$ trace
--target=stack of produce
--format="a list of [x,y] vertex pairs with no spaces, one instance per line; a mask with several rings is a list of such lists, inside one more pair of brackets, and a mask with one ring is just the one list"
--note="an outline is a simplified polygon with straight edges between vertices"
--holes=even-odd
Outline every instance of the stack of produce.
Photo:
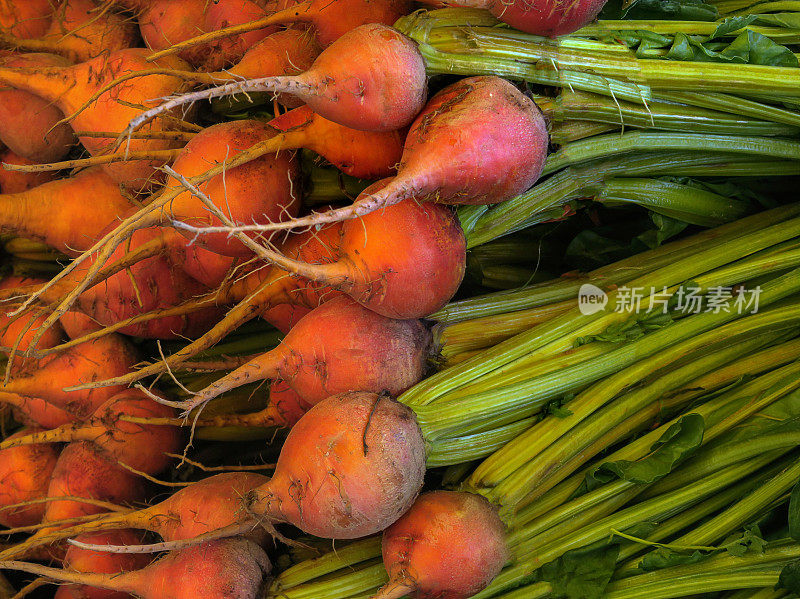
[[405,0],[10,0],[0,3],[0,242],[0,345],[4,375],[0,388],[0,597],[230,599],[562,598],[779,597],[800,593],[800,203],[793,202],[800,175],[800,13],[791,2],[610,0],[436,1],[423,8]]

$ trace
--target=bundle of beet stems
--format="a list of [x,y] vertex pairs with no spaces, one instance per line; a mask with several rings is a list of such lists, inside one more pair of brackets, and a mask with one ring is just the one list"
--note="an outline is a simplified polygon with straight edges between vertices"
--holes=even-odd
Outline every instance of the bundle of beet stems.
[[[800,456],[796,449],[800,431],[800,354],[797,291],[761,311],[720,327],[723,338],[712,340],[717,331],[702,336],[708,344],[691,348],[691,341],[674,350],[684,354],[667,365],[657,354],[601,381],[561,406],[568,410],[589,393],[605,404],[585,427],[572,421],[575,414],[546,417],[529,430],[541,436],[562,422],[571,441],[558,463],[570,473],[549,487],[546,479],[532,474],[525,483],[538,494],[535,501],[520,504],[502,503],[511,558],[502,573],[478,597],[561,597],[568,585],[584,584],[585,596],[601,597],[603,588],[617,597],[678,597],[693,594],[724,567],[729,572],[764,567],[760,576],[719,579],[712,590],[760,587],[776,582],[780,569],[799,555],[795,541],[751,548],[746,534],[732,540],[728,537],[765,512],[783,504],[800,477]],[[299,599],[321,596],[336,598],[367,597],[388,579],[379,557],[379,539],[367,539],[288,569],[277,577],[269,596]],[[695,584],[662,586],[656,594],[647,594],[671,576],[670,571],[643,573],[656,567],[665,549],[676,564],[682,555],[691,556]],[[614,399],[597,397],[599,390],[635,374],[642,383],[615,393]],[[479,466],[460,486],[475,492],[474,479],[495,457],[508,458],[502,449]],[[798,272],[767,278],[763,288],[780,289]],[[604,455],[593,460],[594,455],[607,448]]]

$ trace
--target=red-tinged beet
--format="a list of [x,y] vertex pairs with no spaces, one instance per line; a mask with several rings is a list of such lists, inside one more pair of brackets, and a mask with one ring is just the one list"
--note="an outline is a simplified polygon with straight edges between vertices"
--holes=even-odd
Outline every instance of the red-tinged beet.
[[263,596],[265,580],[271,569],[266,553],[252,541],[240,537],[212,541],[170,553],[142,569],[117,574],[85,573],[46,567],[25,562],[0,562],[0,568],[25,571],[55,580],[104,588],[134,595],[142,599],[258,599]]
[[[203,33],[265,17],[265,10],[252,0],[218,0],[211,2],[204,0],[114,0],[116,4],[136,11],[142,37],[151,50],[162,50]],[[249,48],[268,35],[278,30],[276,26],[222,39],[216,42],[193,46],[177,54],[196,68],[204,70],[214,70],[230,66],[239,60]]]
[[[158,534],[166,541],[186,540],[239,522],[246,517],[242,510],[242,497],[251,490],[266,483],[268,479],[261,475],[249,472],[231,472],[212,476],[194,483],[181,489],[158,504],[132,512],[110,514],[90,522],[58,530],[37,533],[28,539],[0,553],[2,559],[27,556],[37,549],[61,540],[90,532],[128,528],[147,530]],[[263,529],[255,526],[250,536],[260,543],[265,538]]]
[[425,447],[421,432],[412,410],[383,394],[353,392],[330,397],[311,408],[291,430],[285,441],[272,480],[246,495],[246,506],[254,516],[290,523],[309,534],[325,538],[342,539],[362,537],[382,530],[395,521],[410,507],[422,486],[425,470]]
[[565,2],[557,0],[490,0],[489,5],[489,10],[495,17],[515,28],[524,32],[547,37],[554,37],[569,34],[594,21],[608,0],[569,0]]
[[[37,164],[58,161],[66,156],[75,141],[71,128],[67,124],[56,125],[64,116],[63,112],[51,102],[32,93],[4,86],[0,90],[0,141],[15,153]],[[69,60],[63,57],[50,54],[33,54],[15,55],[11,54],[0,58],[0,66],[9,67],[65,67],[71,64]]]
[[[53,172],[48,172],[30,173],[7,170],[0,166],[0,193],[5,194],[14,194],[24,192],[43,184],[52,181],[57,178],[57,173]],[[9,149],[0,151],[0,162],[13,165],[20,165],[27,166],[35,164],[33,161],[18,155]],[[2,99],[0,96],[0,103]]]
[[[132,204],[120,191],[118,184],[101,167],[92,167],[70,177],[47,182],[27,191],[13,193],[4,191],[0,198],[0,232],[36,240],[69,255],[76,255],[92,246],[106,226],[131,210]],[[89,196],[93,201],[87,206]]]
[[393,395],[398,395],[421,379],[427,366],[432,338],[429,329],[418,320],[401,320],[384,317],[362,306],[348,297],[340,296],[314,309],[293,327],[278,347],[253,359],[194,395],[187,405],[198,406],[223,393],[239,386],[263,379],[281,379],[302,397],[308,405],[313,405],[332,395],[355,390],[379,392],[385,390]]
[[97,5],[90,0],[61,0],[54,11],[50,26],[41,36],[23,37],[7,34],[0,34],[0,41],[4,46],[26,51],[47,52],[62,55],[75,62],[89,60],[107,52],[129,48],[136,43],[135,26],[123,17],[111,11],[97,12]]
[[22,37],[36,37],[44,35],[51,23],[53,12],[53,6],[50,0],[25,0],[21,2],[17,0],[0,0],[0,32]]
[[272,225],[267,230],[308,226],[361,216],[406,199],[453,204],[494,204],[513,198],[531,187],[541,174],[547,154],[548,136],[545,120],[537,105],[506,80],[491,75],[463,79],[445,88],[433,97],[413,123],[408,133],[397,176],[380,189],[368,188],[349,206]]
[[185,94],[172,99],[132,120],[127,131],[135,129],[165,111],[172,110],[183,104],[239,93],[268,92],[290,94],[303,101],[315,112],[327,119],[354,129],[369,131],[392,131],[408,125],[423,108],[427,92],[425,65],[416,43],[393,28],[378,24],[368,24],[350,30],[323,51],[309,69],[297,76],[270,77],[226,84],[217,88]]
[[408,595],[422,599],[467,599],[484,589],[502,569],[508,557],[505,539],[505,527],[493,506],[483,497],[468,493],[445,491],[434,491],[420,495],[409,510],[398,520],[384,531],[382,545],[383,559],[390,581],[375,595],[375,599],[398,599]]
[[24,362],[5,386],[0,384],[0,400],[14,406],[23,421],[38,424],[45,428],[51,428],[76,420],[85,419],[107,400],[124,389],[124,387],[109,387],[73,392],[61,390],[80,380],[88,382],[127,372],[138,362],[138,357],[132,346],[120,336],[113,335],[81,344],[62,352],[46,357],[39,361],[31,360]]
[[[0,346],[10,348],[14,347],[21,352],[27,349],[32,339],[45,317],[41,315],[24,315],[14,318],[6,316],[4,312],[0,310]],[[17,276],[11,276],[0,280],[0,290],[7,289],[12,289],[22,286],[42,283],[43,281],[35,279],[25,278]],[[53,326],[40,341],[39,346],[44,349],[56,346],[61,342],[64,332],[60,326]],[[25,359],[21,357],[15,357],[15,362],[18,370],[20,364],[24,363]],[[1,351],[3,355],[8,355],[8,351]]]
[[179,451],[181,444],[181,433],[178,427],[126,422],[121,416],[141,418],[170,418],[175,416],[173,408],[155,402],[138,389],[128,389],[114,396],[97,408],[95,412],[83,422],[71,423],[45,431],[37,431],[0,442],[0,450],[16,447],[46,443],[68,443],[85,440],[99,447],[106,458],[150,475],[164,471],[172,460],[167,454]]
[[[149,565],[152,559],[151,555],[141,554],[123,554],[93,551],[70,545],[67,549],[64,560],[64,568],[79,572],[117,574],[141,569]],[[127,593],[83,585],[61,586],[56,593],[55,599],[126,599],[132,597]],[[96,544],[127,545],[138,544],[142,542],[142,533],[129,529],[94,533],[78,536],[76,540],[83,543]]]
[[[140,47],[113,52],[73,66],[53,67],[0,67],[0,82],[41,97],[69,115],[77,111],[95,92],[122,75],[154,66],[145,60],[148,51]],[[151,106],[160,99],[185,89],[185,81],[176,77],[156,74],[138,78],[135,82],[117,86],[101,95],[71,120],[71,125],[76,131],[97,132],[117,132],[123,130],[129,121],[143,113],[137,106]],[[155,168],[164,164],[164,160],[134,160],[103,165],[104,169],[117,181],[137,190],[154,185]],[[177,147],[174,141],[159,139],[131,139],[124,145],[128,151],[150,151]],[[99,137],[80,137],[81,144],[94,156],[109,152],[116,142],[115,138]],[[172,130],[175,126],[161,119],[149,122],[148,131]],[[176,57],[169,57],[160,66],[176,69],[186,69],[188,65]]]
[[[50,479],[58,458],[60,447],[49,445],[29,445],[0,450],[0,526],[9,527],[31,526],[42,521],[45,510],[46,503],[32,503],[26,506],[17,506],[19,504],[46,497]],[[22,429],[6,439],[12,440],[36,432],[40,429]]]

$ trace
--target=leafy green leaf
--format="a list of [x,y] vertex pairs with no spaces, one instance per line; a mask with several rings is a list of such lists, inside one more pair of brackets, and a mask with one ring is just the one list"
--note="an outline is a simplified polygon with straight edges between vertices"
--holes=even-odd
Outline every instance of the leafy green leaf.
[[788,509],[788,528],[789,536],[795,540],[800,540],[800,481],[797,482],[793,488],[790,497]]
[[688,225],[688,223],[666,216],[651,211],[650,218],[655,225],[655,229],[651,229],[633,238],[649,249],[654,249],[660,246],[667,240],[681,233]]
[[598,547],[569,551],[554,561],[544,565],[534,575],[537,582],[548,582],[552,587],[551,596],[556,599],[601,599],[614,571],[619,552],[619,545],[614,544]]
[[758,19],[758,15],[744,15],[746,16],[731,17],[727,18],[720,22],[712,34],[708,38],[709,41],[729,34],[744,28],[751,24]]
[[659,547],[644,556],[638,564],[638,568],[645,571],[651,571],[669,567],[696,563],[710,556],[709,553],[697,550],[691,553],[680,552],[664,547]]
[[638,339],[651,332],[672,324],[674,320],[669,312],[655,310],[650,312],[645,312],[643,316],[610,325],[605,330],[598,334],[585,336],[577,338],[575,342],[576,347],[596,341],[614,343],[621,343]]
[[662,478],[672,471],[675,466],[687,458],[701,445],[704,431],[704,420],[701,415],[693,413],[684,416],[666,430],[656,443],[651,448],[651,454],[637,461],[621,460],[614,462],[605,462],[588,472],[586,479],[589,490],[616,479],[622,479],[638,484],[649,484]]
[[765,14],[756,15],[757,19],[756,20],[757,24],[762,25],[788,28],[793,29],[800,29],[800,13],[794,12],[783,12],[785,13]]
[[565,418],[574,414],[573,412],[567,408],[563,407],[565,403],[574,397],[574,393],[570,396],[553,400],[548,403],[545,410],[548,413],[559,418]]
[[789,563],[781,570],[778,581],[774,588],[776,590],[785,589],[792,593],[800,593],[800,560],[796,560]]
[[749,552],[763,553],[767,542],[762,537],[760,529],[757,525],[748,525],[740,535],[732,540],[727,541],[723,544],[723,548],[730,554],[736,557],[741,557]]
[[673,44],[665,56],[670,59],[686,61],[735,63],[771,66],[798,67],[797,57],[786,47],[757,32],[747,29],[734,39],[729,45],[720,47],[711,43],[707,40],[704,42],[682,33],[675,33]]
[[575,236],[566,249],[565,256],[569,263],[584,269],[591,269],[596,268],[600,265],[615,261],[630,254],[630,249],[627,244],[603,236],[592,230],[586,229]]

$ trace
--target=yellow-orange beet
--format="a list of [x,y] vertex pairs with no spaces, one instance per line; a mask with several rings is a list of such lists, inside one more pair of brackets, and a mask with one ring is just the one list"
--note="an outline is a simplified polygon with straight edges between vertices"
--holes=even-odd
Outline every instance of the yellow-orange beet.
[[[0,90],[0,140],[15,153],[38,164],[62,160],[76,142],[71,128],[67,124],[56,125],[64,116],[63,112],[50,101],[29,92],[4,86]],[[71,62],[66,58],[50,54],[31,54],[17,55],[0,51],[0,66],[33,68],[70,66]]]
[[[10,507],[25,502],[46,498],[51,476],[59,455],[60,447],[52,445],[28,445],[0,450],[0,525],[7,527],[29,526],[41,522],[45,511],[46,503],[32,503],[26,506]],[[32,433],[38,432],[38,429],[22,429],[7,438],[14,439]]]
[[48,29],[40,36],[23,36],[0,33],[0,43],[8,47],[29,51],[48,52],[62,55],[74,62],[84,61],[98,56],[105,52],[119,50],[132,47],[136,42],[135,26],[122,16],[108,10],[98,13],[96,4],[89,0],[61,0],[54,12]]
[[306,413],[291,430],[282,448],[273,477],[268,483],[251,491],[246,497],[247,509],[257,516],[281,522],[288,522],[307,533],[324,538],[343,539],[361,537],[381,531],[395,521],[410,507],[422,487],[425,471],[425,449],[421,431],[411,410],[388,396],[362,392],[352,392],[333,396],[317,404]]
[[383,558],[390,582],[377,593],[374,599],[396,599],[409,595],[423,599],[467,599],[484,589],[500,572],[508,557],[505,539],[505,527],[496,510],[484,497],[475,494],[446,491],[434,491],[420,495],[409,510],[384,532],[382,543]]
[[[51,67],[0,67],[0,82],[36,95],[53,104],[67,115],[73,114],[97,91],[113,80],[129,72],[142,70],[155,66],[145,60],[148,50],[139,47],[109,53],[73,66]],[[128,123],[143,112],[135,106],[151,106],[161,98],[181,91],[186,86],[182,79],[166,75],[150,75],[125,82],[104,93],[70,122],[74,130],[90,132],[118,132],[124,130]],[[138,190],[154,184],[155,168],[164,164],[164,160],[136,160],[109,164],[102,166],[116,181]],[[174,141],[154,139],[132,139],[124,145],[129,151],[141,151],[167,149],[178,147]],[[117,138],[81,137],[80,141],[93,156],[109,153]],[[146,131],[172,130],[175,126],[164,123],[163,119],[156,119],[147,124]],[[159,66],[182,70],[189,67],[178,57],[170,57]]]

